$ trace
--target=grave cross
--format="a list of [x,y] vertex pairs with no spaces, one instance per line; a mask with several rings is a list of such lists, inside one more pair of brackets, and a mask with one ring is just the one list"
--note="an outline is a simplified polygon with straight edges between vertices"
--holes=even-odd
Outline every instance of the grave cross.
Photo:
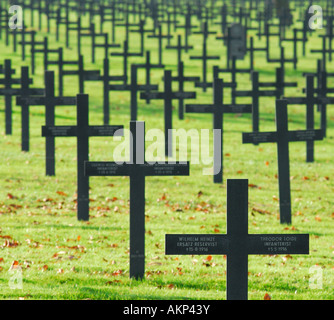
[[123,136],[123,126],[115,125],[111,126],[107,125],[101,126],[89,126],[89,97],[85,94],[80,94],[76,96],[77,118],[77,126],[42,126],[42,137],[77,137],[77,216],[78,220],[89,221],[89,177],[84,175],[84,163],[89,160],[89,137],[100,137]]
[[[308,75],[306,78],[306,97],[283,97],[283,99],[287,101],[288,104],[292,104],[297,105],[306,104],[306,130],[310,130],[314,129],[314,106],[318,103],[319,99],[315,97],[314,82],[314,76]],[[306,162],[314,162],[314,141],[306,141]]]
[[[0,89],[0,94],[7,94],[11,97],[15,95],[17,96],[21,96],[25,97],[33,95],[41,95],[44,93],[44,89],[30,88],[30,84],[32,83],[32,79],[29,78],[29,67],[21,67],[21,79],[15,79],[17,84],[17,80],[19,80],[22,88],[10,88]],[[29,108],[23,104],[21,110],[21,151],[29,151]]]
[[170,39],[174,37],[170,35],[163,35],[162,32],[162,27],[160,24],[158,28],[159,31],[157,35],[148,35],[148,38],[154,38],[158,39],[158,62],[159,64],[163,64],[162,51],[163,45],[162,43],[163,39]]
[[127,41],[124,41],[123,50],[123,52],[114,52],[110,54],[112,56],[123,57],[123,68],[124,84],[126,85],[128,82],[128,58],[131,57],[138,56],[142,56],[143,54],[142,52],[138,53],[133,52],[129,52],[128,43]]
[[[3,70],[4,74],[4,78],[0,80],[0,84],[4,85],[4,88],[0,89],[0,95],[3,95],[5,99],[5,134],[7,135],[11,135],[12,133],[12,100],[13,90],[12,85],[15,84],[20,84],[20,79],[16,79],[12,78],[12,75],[15,74],[15,69],[12,69],[11,64],[11,60],[7,58],[4,62],[4,68]],[[30,82],[32,81],[31,79]]]
[[172,87],[172,72],[169,70],[165,70],[164,77],[164,92],[141,92],[140,97],[141,99],[160,100],[164,100],[164,111],[165,133],[165,154],[168,158],[172,156],[172,101],[180,98],[185,99],[196,99],[196,92],[187,92],[183,91],[173,92]]
[[329,47],[327,50],[326,40],[326,36],[322,37],[322,48],[320,49],[311,49],[310,52],[313,53],[320,53],[322,54],[322,58],[323,60],[327,60],[327,53],[328,55],[328,60],[331,61],[332,61],[332,53],[333,51],[331,43],[333,42],[329,41]]
[[185,111],[189,113],[211,113],[213,116],[213,130],[220,134],[214,135],[214,158],[213,156],[214,162],[213,166],[214,168],[214,172],[213,179],[214,183],[222,183],[223,179],[223,156],[222,158],[223,150],[223,113],[252,113],[252,105],[248,104],[231,105],[223,103],[223,97],[224,81],[216,76],[213,83],[213,104],[190,104],[186,105]]
[[145,29],[145,20],[141,20],[139,24],[139,25],[138,29],[131,29],[130,32],[139,33],[140,35],[140,50],[142,56],[145,50],[145,33],[151,33],[155,31],[152,29]]
[[[90,35],[92,38],[92,45],[91,43],[92,51],[92,63],[95,63],[95,54],[96,48],[102,48],[104,51],[104,57],[105,59],[108,58],[109,54],[109,49],[112,48],[119,48],[120,46],[119,44],[115,44],[113,43],[109,44],[109,40],[108,38],[109,34],[107,33],[96,33],[95,30],[95,24],[92,24],[92,30]],[[104,41],[104,43],[97,43],[97,38],[102,38]]]
[[78,60],[78,70],[62,70],[61,73],[62,77],[67,76],[78,76],[79,82],[79,93],[84,93],[85,89],[84,88],[84,82],[87,81],[99,81],[100,79],[100,71],[98,70],[85,70],[84,65],[84,59],[83,55],[81,55]]
[[[151,69],[164,69],[165,65],[161,64],[157,64],[151,63],[151,58],[150,51],[147,51],[146,54],[146,62],[141,64],[132,64],[135,65],[138,70],[143,69],[145,70],[146,80],[146,84],[148,87],[151,83]],[[146,103],[149,104],[150,102],[149,98],[148,100],[147,98]],[[146,92],[149,92],[149,90],[146,90]],[[133,119],[131,120],[135,120],[137,119]]]
[[286,255],[305,254],[309,254],[309,234],[248,234],[248,180],[235,180],[227,179],[227,230],[226,235],[220,234],[166,234],[165,239],[165,255],[226,255],[226,264],[227,268],[226,273],[226,283],[227,281],[226,296],[227,300],[248,300],[248,255],[273,255],[282,254]]
[[[44,96],[18,96],[16,100],[17,105],[25,106],[27,108],[30,106],[45,106],[45,122],[46,126],[54,126],[55,120],[55,106],[71,106],[76,105],[76,97],[55,97],[54,80],[54,71],[45,71],[45,92]],[[55,141],[54,137],[46,137],[46,176],[55,176]]]
[[193,48],[193,46],[182,45],[182,40],[181,35],[178,35],[178,42],[176,46],[168,45],[167,44],[166,49],[172,50],[170,49],[177,50],[177,60],[179,64],[182,60],[182,50],[194,49]]
[[100,76],[100,79],[103,83],[103,121],[104,125],[108,125],[109,123],[110,114],[109,110],[110,100],[109,94],[110,90],[110,81],[124,81],[124,76],[116,76],[110,75],[109,59],[104,59],[103,68],[103,75]]
[[145,178],[148,176],[189,176],[189,163],[176,163],[170,164],[167,162],[154,163],[145,161],[145,122],[130,121],[130,161],[122,163],[112,162],[85,162],[85,176],[130,176],[130,277],[140,279],[144,277],[145,269]]
[[138,91],[144,91],[149,92],[152,90],[158,90],[158,85],[152,85],[150,84],[146,85],[142,85],[138,84],[137,77],[137,69],[136,65],[132,64],[131,67],[131,83],[129,84],[110,84],[109,86],[109,90],[112,91],[129,91],[131,97],[130,108],[131,120],[133,121],[137,120],[138,106],[137,99]]
[[280,216],[280,222],[283,224],[291,224],[291,201],[290,180],[289,157],[289,142],[313,141],[318,140],[322,140],[323,138],[322,130],[312,130],[290,131],[288,129],[287,100],[276,100],[276,124],[277,132],[263,132],[243,133],[243,143],[277,143],[278,172],[279,192]]
[[[189,76],[185,76],[184,73],[184,64],[181,60],[178,65],[178,75],[174,77],[172,77],[172,81],[174,81],[178,82],[178,89],[180,92],[184,91],[184,86],[185,82],[192,82],[197,83],[201,80],[200,79],[199,77]],[[181,96],[179,99],[179,119],[182,120],[184,119],[184,98]]]
[[[250,90],[235,90],[231,93],[236,97],[252,97],[252,112],[253,132],[259,132],[259,105],[260,97],[266,97],[273,96],[279,99],[283,95],[284,87],[287,86],[297,86],[297,83],[285,83],[283,78],[282,69],[278,68],[276,70],[276,82],[269,82],[263,83],[259,82],[259,71],[251,71],[252,89]],[[269,90],[261,90],[261,87],[270,87],[275,87],[275,89]]]
[[185,51],[188,52],[189,42],[189,36],[191,35],[192,31],[193,28],[197,28],[197,26],[196,25],[192,25],[192,17],[191,8],[189,3],[187,3],[187,10],[185,14],[184,15],[185,22],[184,25],[180,25],[176,24],[175,28],[177,29],[181,28],[185,30],[185,47],[186,45]]
[[192,60],[202,60],[202,82],[196,84],[198,86],[203,88],[203,92],[206,92],[206,88],[211,87],[211,84],[207,82],[207,61],[210,60],[219,60],[221,56],[212,56],[208,55],[207,50],[207,49],[208,29],[207,22],[204,23],[203,32],[203,51],[202,56],[190,56],[191,61]]

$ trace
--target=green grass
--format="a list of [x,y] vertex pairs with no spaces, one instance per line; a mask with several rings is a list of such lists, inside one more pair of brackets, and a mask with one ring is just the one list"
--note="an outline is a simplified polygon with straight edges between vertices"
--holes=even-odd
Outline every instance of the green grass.
[[[44,145],[46,140],[41,137],[41,127],[44,123],[43,107],[32,107],[30,111],[31,127],[31,150],[28,154],[20,151],[20,109],[13,103],[13,136],[4,135],[4,102],[0,101],[1,154],[0,175],[0,299],[226,299],[226,260],[224,256],[215,256],[209,261],[206,256],[164,256],[164,238],[166,233],[226,233],[226,179],[248,179],[253,187],[249,187],[249,233],[310,233],[310,254],[299,256],[249,256],[249,298],[262,300],[267,292],[273,300],[292,300],[333,299],[334,210],[333,201],[334,109],[328,106],[328,131],[326,139],[316,143],[316,161],[311,164],[305,162],[306,143],[290,143],[290,162],[293,225],[280,225],[279,219],[276,145],[271,144],[257,146],[241,144],[241,133],[251,131],[251,115],[225,115],[224,120],[224,184],[213,184],[212,177],[201,174],[205,165],[191,165],[191,175],[187,177],[154,177],[146,179],[146,272],[144,281],[129,280],[129,178],[90,178],[90,222],[79,222],[76,218],[76,142],[74,138],[56,138],[56,177],[45,177]],[[320,44],[317,30],[308,42],[306,58],[299,55],[298,71],[293,70],[291,64],[287,65],[287,80],[298,81],[299,87],[286,90],[286,95],[300,95],[305,83],[302,72],[315,71],[317,56],[308,51]],[[163,130],[163,102],[153,102],[149,105],[139,100],[138,119],[146,122],[146,130],[159,128]],[[113,92],[111,96],[111,123],[129,126],[129,93]],[[85,83],[86,91],[90,96],[90,124],[102,124],[102,86],[96,83]],[[118,144],[111,139],[90,138],[90,157],[91,161],[112,160],[113,149]],[[212,116],[187,114],[184,121],[177,120],[177,102],[172,125],[177,129],[212,128]],[[260,108],[260,130],[275,130],[275,103],[273,98],[262,98]],[[276,64],[267,64],[263,53],[256,53],[255,69],[260,71],[260,81],[274,81]],[[191,40],[196,49],[184,55],[187,75],[201,75],[201,63],[186,59],[191,54],[200,53],[201,36],[192,35]],[[289,106],[289,126],[290,130],[305,128],[305,106]],[[76,124],[75,107],[63,107],[56,110],[56,125]],[[9,282],[13,274],[9,270],[14,260],[22,269],[23,289],[11,289]],[[208,64],[225,66],[225,48],[211,37],[208,46],[211,55],[221,55],[221,61]],[[90,63],[89,41],[84,40],[86,69],[102,69],[103,51],[97,51],[96,65]],[[322,289],[311,289],[309,283],[312,266],[320,266],[322,271]],[[31,61],[22,62],[19,55],[3,45],[1,59],[10,58],[17,69]],[[77,79],[68,77],[65,84],[65,95],[74,96],[78,91]],[[165,51],[164,64],[175,71],[176,53]],[[37,88],[42,85],[42,59],[39,55],[34,83]],[[121,74],[123,60],[116,58],[111,62],[111,74]],[[249,75],[238,75],[238,88],[250,88]],[[197,89],[199,102],[212,102],[212,90],[205,93]],[[74,32],[71,37],[72,50],[66,50],[66,60],[76,57],[75,43],[76,39]],[[147,49],[152,49],[152,60],[157,62],[156,40],[146,40]],[[162,91],[162,71],[152,71],[152,83],[159,83]],[[131,34],[131,51],[139,51],[137,36]],[[276,39],[272,39],[272,56],[279,53]],[[64,44],[63,37],[61,42],[50,41],[55,48]],[[143,62],[144,58],[132,58],[131,62]],[[255,46],[263,46],[262,42],[255,38]],[[287,43],[286,51],[289,56],[292,47]],[[319,127],[319,116],[317,112],[315,125]],[[248,67],[248,59],[239,66]],[[228,102],[230,93],[226,89],[225,96]],[[41,39],[46,34],[42,31],[38,33]],[[224,81],[230,81],[229,76],[224,76]],[[192,85],[187,85],[187,90],[193,90]],[[122,34],[117,34],[117,39],[122,39]],[[329,71],[334,64],[328,63]],[[144,82],[144,72],[140,76]]]

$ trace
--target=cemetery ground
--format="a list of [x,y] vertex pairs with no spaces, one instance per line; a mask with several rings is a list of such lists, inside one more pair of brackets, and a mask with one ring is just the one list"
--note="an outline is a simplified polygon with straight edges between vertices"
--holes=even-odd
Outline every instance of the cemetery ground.
[[[223,184],[214,184],[210,175],[203,175],[202,170],[210,165],[190,164],[190,177],[146,177],[146,277],[141,281],[129,279],[129,177],[90,177],[90,218],[89,222],[77,221],[76,210],[76,138],[56,138],[56,177],[45,177],[45,138],[41,137],[41,127],[44,123],[44,107],[30,107],[30,152],[21,152],[20,121],[20,108],[13,103],[13,136],[4,134],[4,103],[1,97],[0,122],[0,147],[1,151],[0,174],[0,299],[226,299],[226,260],[224,256],[165,256],[165,233],[201,233],[205,234],[226,233],[226,179],[249,179],[249,234],[278,233],[308,233],[310,237],[310,255],[281,255],[249,256],[248,299],[298,300],[333,300],[334,272],[333,262],[334,248],[334,126],[334,109],[328,105],[328,131],[325,140],[315,142],[315,163],[306,163],[306,143],[290,143],[290,165],[292,208],[292,225],[280,225],[279,214],[276,144],[254,145],[242,145],[242,132],[251,132],[251,115],[224,115]],[[300,55],[296,72],[290,63],[286,65],[286,80],[298,81],[298,89],[286,88],[285,96],[301,96],[305,80],[301,73],[316,71],[316,55],[307,54],[305,58]],[[146,130],[163,128],[163,102],[138,100],[138,120],[145,120]],[[110,123],[129,128],[130,113],[128,92],[111,92]],[[212,115],[186,114],[184,121],[177,118],[177,101],[174,101],[173,128],[178,129],[212,129]],[[114,148],[120,143],[111,138],[90,138],[90,161],[111,161]],[[102,84],[86,82],[85,87],[90,99],[90,124],[102,125]],[[275,131],[275,99],[264,97],[260,103],[260,131]],[[305,106],[288,106],[289,130],[305,129]],[[261,82],[273,81],[275,76],[273,64],[266,63],[264,53],[255,53],[255,70],[260,71]],[[56,107],[56,125],[76,125],[75,107]],[[86,69],[102,69],[103,53],[97,50],[96,64],[91,64],[89,45],[83,40]],[[13,67],[17,69],[30,61],[22,62],[19,53],[13,54],[12,49],[2,45],[1,59],[11,58]],[[201,75],[201,62],[189,60],[190,53],[184,55],[187,75]],[[66,77],[63,95],[74,96],[78,93],[77,77]],[[217,64],[225,65],[225,47],[208,44],[210,53],[222,56],[220,61],[208,62],[211,66]],[[176,53],[164,50],[164,63],[167,69],[176,70]],[[212,89],[205,93],[196,88],[198,98],[196,102],[212,103]],[[34,87],[42,86],[42,58],[38,57]],[[238,74],[238,89],[250,89],[249,74]],[[122,59],[115,58],[111,63],[111,73],[117,75],[122,73]],[[162,85],[163,70],[152,71],[152,83]],[[22,280],[21,288],[11,287],[11,279],[18,270]],[[201,36],[192,35],[192,44],[201,52]],[[147,49],[155,49],[157,40],[146,41]],[[76,56],[76,49],[66,49],[65,57]],[[309,51],[318,40],[313,36],[307,44]],[[229,102],[231,92],[227,88],[224,95]],[[248,67],[247,57],[245,62],[238,61],[238,65]],[[134,51],[137,35],[131,35]],[[317,129],[319,125],[319,113],[315,111]],[[145,58],[131,58],[131,62],[141,61]],[[211,151],[206,160],[212,158],[212,138],[211,134]],[[286,53],[290,52],[290,45],[286,43]],[[186,89],[193,90],[193,85],[187,84]],[[262,42],[255,38],[255,43],[261,46]],[[140,81],[144,82],[144,75],[140,73]],[[278,47],[274,38],[272,48]],[[229,76],[224,76],[224,81],[230,81]],[[77,41],[74,35],[70,42]],[[329,70],[334,63],[328,63]],[[187,147],[190,153],[190,139]],[[151,58],[157,60],[157,54]],[[211,67],[208,71],[211,78]]]

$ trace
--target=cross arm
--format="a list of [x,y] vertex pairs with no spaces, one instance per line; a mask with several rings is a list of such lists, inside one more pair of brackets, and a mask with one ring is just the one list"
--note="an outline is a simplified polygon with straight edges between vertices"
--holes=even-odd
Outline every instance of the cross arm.
[[228,240],[226,235],[198,234],[165,234],[165,255],[194,255],[199,254],[222,255],[227,254],[228,250]]
[[323,140],[323,130],[319,130],[321,129],[317,130],[307,130],[293,131],[288,131],[289,141],[299,142],[297,141],[310,141]]
[[277,142],[277,133],[275,132],[253,132],[249,133],[243,133],[242,136],[242,143],[270,143]]
[[247,240],[247,248],[248,254],[305,254],[309,254],[309,234],[264,234],[262,235],[248,235]]
[[185,162],[183,163],[179,162],[173,163],[158,163],[160,162],[150,164],[149,162],[146,163],[142,165],[138,165],[144,169],[145,176],[188,176],[189,174],[189,162]]
[[188,99],[195,99],[196,97],[196,92],[173,92],[172,94],[172,98],[175,99],[181,99],[179,98]]
[[185,107],[185,111],[189,113],[213,113],[214,111],[214,106],[211,104],[187,104]]
[[54,97],[55,105],[59,105],[60,106],[62,105],[67,106],[72,105],[76,105],[76,97]]
[[124,126],[122,125],[117,125],[109,126],[111,125],[106,125],[104,126],[89,126],[88,131],[88,135],[92,137],[94,136],[97,137],[101,137],[120,136],[124,136],[124,130],[123,132]]
[[223,105],[223,112],[226,113],[252,113],[252,104],[237,104],[233,105]]
[[165,99],[165,93],[163,92],[141,92],[140,94],[140,98],[143,99],[161,99],[159,100]]
[[42,137],[76,137],[77,135],[77,127],[75,126],[42,126]]
[[286,102],[289,104],[303,104],[307,103],[308,99],[305,97],[285,97],[281,98],[288,101]]
[[16,99],[16,104],[19,105],[29,105],[40,106],[45,105],[46,98],[42,96],[31,97],[31,96],[26,97],[24,96],[17,96]]

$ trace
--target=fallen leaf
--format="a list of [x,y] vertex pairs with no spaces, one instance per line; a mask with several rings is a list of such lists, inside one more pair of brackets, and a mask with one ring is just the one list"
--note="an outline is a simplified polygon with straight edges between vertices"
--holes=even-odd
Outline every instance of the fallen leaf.
[[63,196],[67,196],[67,194],[65,192],[61,191],[60,191],[55,192],[59,195]]
[[114,276],[118,276],[122,274],[123,272],[123,270],[117,270],[113,272],[112,275]]
[[15,260],[14,260],[11,265],[10,270],[11,270],[15,269],[19,267],[19,262]]
[[271,300],[271,297],[267,292],[264,297],[264,300]]

